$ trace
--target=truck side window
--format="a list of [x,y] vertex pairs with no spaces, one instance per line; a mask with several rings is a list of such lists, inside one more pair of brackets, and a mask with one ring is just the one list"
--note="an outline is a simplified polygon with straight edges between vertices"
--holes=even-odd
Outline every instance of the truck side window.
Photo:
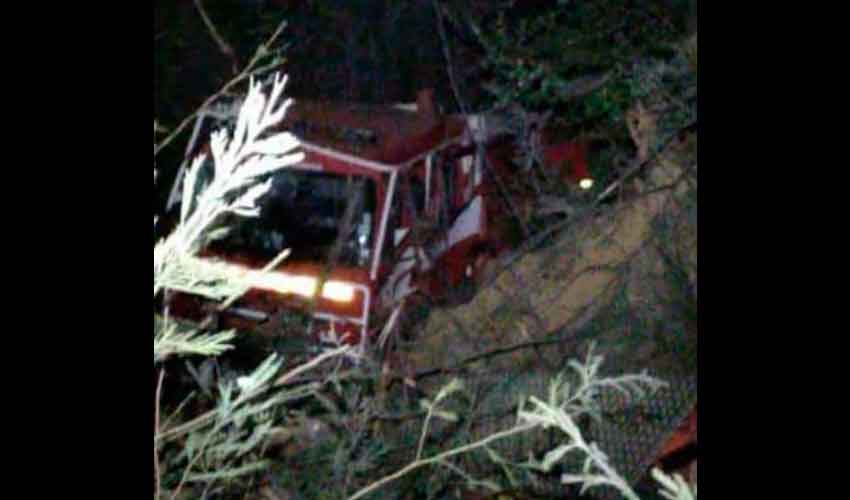
[[444,157],[441,157],[440,166],[440,177],[442,178],[444,190],[442,198],[442,203],[438,210],[440,223],[444,225],[449,225],[455,217],[455,199],[456,195],[455,182],[455,160]]
[[410,176],[410,194],[417,217],[424,217],[425,205],[426,187],[424,181],[415,176]]

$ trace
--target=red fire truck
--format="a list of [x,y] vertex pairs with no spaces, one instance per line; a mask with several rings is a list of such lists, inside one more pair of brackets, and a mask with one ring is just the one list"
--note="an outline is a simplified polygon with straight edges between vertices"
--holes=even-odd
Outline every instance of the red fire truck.
[[[260,201],[260,217],[240,221],[233,235],[211,247],[202,255],[257,270],[286,248],[291,250],[289,257],[221,315],[222,327],[251,328],[289,310],[308,311],[317,334],[332,332],[352,343],[363,342],[381,327],[376,318],[384,318],[406,298],[417,292],[437,299],[466,282],[472,282],[485,260],[511,247],[507,233],[511,216],[500,181],[517,174],[511,164],[512,140],[508,135],[486,130],[484,116],[439,115],[431,91],[421,91],[413,111],[399,106],[374,106],[295,101],[281,126],[299,137],[304,160],[274,175],[271,189]],[[567,178],[577,186],[590,187],[583,147],[572,143],[561,143],[545,149],[545,161],[554,166],[572,159]],[[171,314],[195,320],[205,309],[203,299],[176,293],[171,301]]]

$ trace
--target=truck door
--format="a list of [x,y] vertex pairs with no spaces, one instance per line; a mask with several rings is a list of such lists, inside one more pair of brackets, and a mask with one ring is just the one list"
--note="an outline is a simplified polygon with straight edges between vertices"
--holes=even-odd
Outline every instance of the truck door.
[[397,183],[389,216],[387,231],[388,236],[383,259],[392,270],[381,290],[383,304],[394,304],[417,290],[413,276],[422,269],[423,257],[422,250],[423,240],[428,238],[426,231],[430,218],[426,209],[426,196],[427,191],[423,171],[417,175],[412,172],[401,173]]

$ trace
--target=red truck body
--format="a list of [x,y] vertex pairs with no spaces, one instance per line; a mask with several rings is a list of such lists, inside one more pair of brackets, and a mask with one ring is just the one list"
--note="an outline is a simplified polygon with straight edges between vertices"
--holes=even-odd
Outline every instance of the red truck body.
[[[480,117],[441,116],[436,112],[430,91],[420,92],[415,112],[394,107],[295,101],[281,126],[299,137],[305,157],[299,164],[284,169],[288,180],[281,183],[279,199],[288,199],[275,211],[262,205],[260,218],[272,224],[256,228],[255,233],[272,240],[265,252],[258,252],[248,244],[212,247],[203,254],[244,268],[259,269],[301,235],[305,252],[296,251],[271,272],[221,316],[224,326],[251,327],[289,309],[309,311],[318,326],[313,333],[343,335],[346,342],[361,343],[381,327],[373,318],[384,317],[409,295],[420,292],[436,298],[474,276],[484,257],[495,255],[509,247],[502,224],[493,223],[511,217],[493,179],[516,175],[510,164],[510,138],[484,135]],[[582,145],[562,143],[546,149],[545,157],[548,164],[560,167],[570,160],[565,179],[574,183],[589,177]],[[352,238],[342,238],[338,261],[328,264],[328,249],[340,230],[339,222],[351,192],[341,190],[352,181],[362,182],[362,201],[353,214]],[[171,301],[171,314],[197,320],[204,310],[201,299],[177,293]],[[316,293],[318,278],[328,268],[322,293]],[[484,155],[477,155],[476,136],[486,144]]]

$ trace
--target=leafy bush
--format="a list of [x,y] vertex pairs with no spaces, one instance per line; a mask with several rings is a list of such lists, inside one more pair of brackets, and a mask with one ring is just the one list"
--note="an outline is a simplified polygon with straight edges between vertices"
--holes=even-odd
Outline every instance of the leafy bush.
[[[256,200],[268,190],[270,184],[261,180],[276,171],[301,160],[303,154],[291,152],[297,147],[297,140],[290,133],[268,133],[268,129],[282,120],[291,101],[280,102],[286,79],[275,78],[269,97],[252,80],[233,133],[219,129],[211,138],[213,172],[206,172],[209,181],[201,181],[206,158],[202,156],[195,159],[185,177],[180,223],[169,236],[154,245],[154,300],[167,289],[177,289],[217,300],[232,299],[247,290],[247,281],[242,274],[203,265],[195,256],[204,245],[226,234],[228,228],[217,226],[223,215],[230,213],[250,218],[257,215]],[[274,430],[276,408],[309,396],[318,388],[316,384],[281,390],[280,386],[291,381],[297,375],[348,352],[350,347],[339,347],[324,352],[308,362],[281,376],[282,359],[275,355],[270,356],[251,373],[232,379],[219,379],[215,407],[209,411],[170,425],[161,422],[159,412],[162,370],[157,391],[157,407],[154,450],[158,496],[162,487],[173,488],[175,497],[187,482],[202,485],[206,490],[267,468],[269,464],[260,457],[260,450]],[[232,348],[233,331],[211,333],[175,322],[166,315],[154,318],[154,367],[161,366],[168,358],[193,355],[213,358]]]
[[[548,472],[571,453],[583,458],[583,465],[577,473],[564,473],[561,477],[562,484],[582,484],[581,495],[589,488],[607,486],[615,489],[628,500],[639,500],[638,495],[610,464],[607,457],[595,443],[586,441],[577,420],[585,415],[598,419],[602,417],[599,396],[602,391],[617,391],[627,398],[636,399],[648,396],[667,384],[645,373],[607,377],[602,376],[599,370],[604,360],[603,356],[593,354],[591,345],[583,362],[572,360],[567,364],[573,373],[561,373],[550,382],[548,396],[544,399],[532,396],[520,400],[515,425],[470,443],[423,458],[423,445],[429,430],[429,422],[435,417],[454,422],[459,418],[455,413],[439,409],[439,404],[454,394],[463,391],[464,384],[456,378],[441,389],[433,401],[423,400],[426,413],[414,460],[397,471],[369,484],[352,495],[348,500],[357,500],[423,467],[439,465],[460,476],[469,489],[484,488],[495,493],[509,489],[492,478],[481,480],[474,478],[450,459],[481,449],[485,450],[493,461],[505,467],[507,478],[511,478],[510,467],[517,467]],[[539,460],[530,455],[526,463],[512,464],[490,448],[493,443],[528,433],[541,432],[549,429],[558,430],[563,442],[549,451]],[[673,500],[692,500],[696,498],[696,487],[690,488],[679,475],[672,478],[655,469],[652,474],[662,487],[662,495]]]

